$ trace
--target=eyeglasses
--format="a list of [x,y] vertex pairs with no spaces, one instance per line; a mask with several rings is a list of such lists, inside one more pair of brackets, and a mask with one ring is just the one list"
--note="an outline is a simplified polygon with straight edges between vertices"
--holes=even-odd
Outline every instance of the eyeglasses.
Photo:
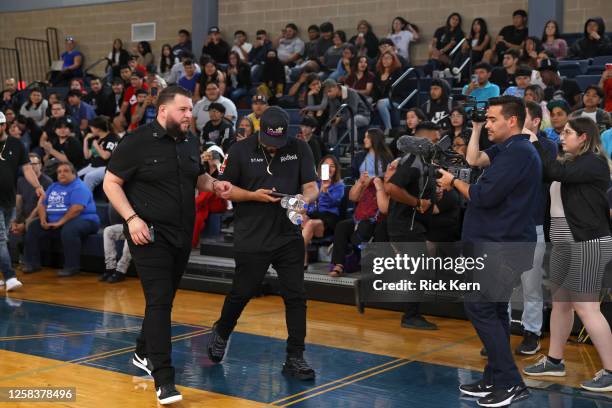
[[561,135],[571,135],[575,133],[576,133],[576,132],[570,129],[564,129],[561,131]]

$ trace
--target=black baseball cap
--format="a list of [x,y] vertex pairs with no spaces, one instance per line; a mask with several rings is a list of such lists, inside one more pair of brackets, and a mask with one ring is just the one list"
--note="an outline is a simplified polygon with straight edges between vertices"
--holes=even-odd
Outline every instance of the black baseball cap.
[[143,79],[144,77],[144,75],[141,71],[137,70],[136,70],[131,73],[131,77],[138,77],[139,79]]
[[538,69],[540,72],[548,70],[557,72],[558,68],[558,64],[556,60],[554,59],[545,59],[541,61],[540,66]]
[[381,38],[378,44],[379,46],[386,45],[394,46],[394,44],[392,40],[388,38]]
[[72,123],[66,118],[59,118],[54,122],[53,129],[56,129],[64,127],[72,128]]
[[223,114],[225,114],[226,110],[225,106],[223,104],[216,102],[212,102],[208,107],[207,111],[215,110]]
[[268,102],[266,96],[262,94],[257,94],[252,97],[252,103],[258,103],[267,104]]
[[261,143],[267,146],[280,148],[286,145],[288,138],[289,116],[283,109],[276,106],[272,106],[265,110],[260,119],[260,128],[259,135]]
[[208,31],[208,34],[215,33],[221,32],[220,31],[220,30],[218,26],[211,26]]
[[318,127],[318,123],[317,120],[310,116],[305,116],[301,119],[300,124],[301,126],[305,126],[313,128],[317,128]]

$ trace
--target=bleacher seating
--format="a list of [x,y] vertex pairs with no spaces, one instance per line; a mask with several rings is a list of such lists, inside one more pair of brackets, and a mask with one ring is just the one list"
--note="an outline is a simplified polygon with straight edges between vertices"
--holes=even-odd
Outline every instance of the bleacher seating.
[[580,88],[583,92],[589,85],[596,85],[598,84],[601,77],[600,75],[579,75],[574,78],[580,87]]
[[581,65],[578,61],[559,61],[558,69],[561,76],[572,78],[582,74],[582,70]]

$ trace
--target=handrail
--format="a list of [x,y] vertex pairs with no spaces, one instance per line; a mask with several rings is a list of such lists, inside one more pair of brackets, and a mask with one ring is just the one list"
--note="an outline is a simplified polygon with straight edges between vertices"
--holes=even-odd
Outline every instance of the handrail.
[[348,111],[349,115],[349,120],[348,122],[350,126],[347,126],[347,131],[340,137],[336,143],[336,145],[331,148],[330,151],[335,151],[342,142],[343,142],[347,135],[349,136],[351,161],[353,160],[355,151],[355,142],[356,137],[355,133],[356,131],[354,119],[354,113],[352,109],[347,103],[341,105],[334,115],[328,121],[322,129],[327,130],[329,129],[332,121],[345,111]]
[[99,59],[84,69],[83,72],[86,75],[88,72],[89,71],[97,66],[101,63],[103,62],[107,62],[109,60],[106,58],[101,58]]
[[416,95],[419,91],[418,87],[412,91],[398,106],[397,109],[400,110]]
[[448,55],[450,56],[448,57],[452,57],[456,52],[462,45],[466,40],[465,36],[453,49]]
[[414,70],[416,69],[412,67],[406,70],[391,86],[389,90],[388,97],[392,109],[396,109],[392,101],[392,96],[395,89],[407,78],[410,73],[414,72],[417,76],[417,86],[408,97],[404,99],[397,109],[400,109],[410,100],[417,94],[419,89],[419,85],[418,81],[419,81],[418,71]]

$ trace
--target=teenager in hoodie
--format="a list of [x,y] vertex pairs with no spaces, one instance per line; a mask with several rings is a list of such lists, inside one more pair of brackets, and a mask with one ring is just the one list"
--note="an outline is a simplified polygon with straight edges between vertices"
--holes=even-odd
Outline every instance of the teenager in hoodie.
[[450,112],[453,106],[453,99],[450,95],[451,91],[449,84],[444,79],[433,79],[430,89],[430,99],[422,105],[422,109],[428,120],[438,124],[443,130],[450,129]]
[[594,17],[587,20],[584,27],[584,37],[577,41],[570,47],[569,54],[569,59],[585,59],[612,54],[612,42],[605,34],[605,23],[601,17]]

